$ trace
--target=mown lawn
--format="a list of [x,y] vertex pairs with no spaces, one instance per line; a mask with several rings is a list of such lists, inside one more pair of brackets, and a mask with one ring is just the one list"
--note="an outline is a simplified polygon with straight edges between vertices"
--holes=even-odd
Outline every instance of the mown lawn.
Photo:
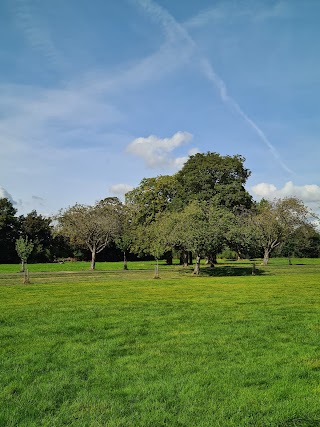
[[150,270],[59,273],[31,273],[31,285],[21,285],[21,276],[0,270],[0,359],[0,426],[106,426],[110,427],[211,426],[238,427],[242,426],[317,427],[320,422],[320,264],[287,266],[282,262],[264,268],[258,265],[260,275],[252,276],[248,264],[222,264],[214,269],[203,269],[201,277],[193,277],[190,271],[177,267],[173,270],[163,267],[160,271],[161,279],[155,280]]
[[[26,265],[30,272],[87,272],[90,268],[90,262],[84,261],[80,261],[76,262],[66,262],[61,264],[57,263],[44,263],[32,264]],[[123,262],[96,262],[96,271],[119,271],[123,270]],[[129,270],[144,270],[153,269],[155,266],[155,261],[146,261],[142,260],[140,261],[128,262],[128,266]],[[292,265],[320,265],[320,259],[304,258],[291,258]],[[218,259],[218,266],[228,265],[229,266],[251,266],[253,261],[246,260],[236,261],[224,260]],[[0,274],[11,273],[20,273],[20,265],[16,264],[0,264]],[[288,266],[288,258],[271,258],[269,264],[271,266]],[[167,270],[180,268],[178,260],[175,259],[172,266],[166,264],[165,260],[160,260],[159,264],[161,268]],[[259,266],[262,260],[256,260],[256,265]],[[204,265],[204,260],[202,260],[200,264]]]

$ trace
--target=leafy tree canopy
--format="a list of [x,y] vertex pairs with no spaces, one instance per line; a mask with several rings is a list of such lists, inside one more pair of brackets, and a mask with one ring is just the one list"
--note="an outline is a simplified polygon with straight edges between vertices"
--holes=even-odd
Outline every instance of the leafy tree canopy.
[[0,201],[0,262],[3,263],[11,262],[16,260],[15,242],[18,236],[19,229],[19,225],[18,220],[16,216],[17,211],[10,200],[6,198],[1,198]]
[[26,236],[32,241],[34,245],[34,249],[30,257],[31,261],[36,262],[45,262],[51,260],[51,256],[53,241],[52,229],[51,222],[51,218],[44,217],[35,210],[33,210],[28,214],[24,216],[19,216],[20,227],[21,233]]
[[119,236],[121,232],[122,209],[122,205],[118,199],[114,197],[110,197],[98,202],[93,206],[77,204],[61,212],[57,217],[58,224],[57,229],[58,233],[69,238],[73,244],[89,249],[92,255],[91,265],[91,269],[95,269],[96,254],[100,252]]
[[181,170],[176,174],[177,188],[177,193],[176,198],[180,204],[185,205],[189,203],[193,200],[206,201],[212,201],[218,206],[224,206],[230,209],[239,206],[251,207],[252,199],[244,187],[247,180],[250,175],[250,171],[244,167],[245,158],[239,155],[231,156],[222,156],[214,152],[209,152],[205,154],[198,153],[190,157]]

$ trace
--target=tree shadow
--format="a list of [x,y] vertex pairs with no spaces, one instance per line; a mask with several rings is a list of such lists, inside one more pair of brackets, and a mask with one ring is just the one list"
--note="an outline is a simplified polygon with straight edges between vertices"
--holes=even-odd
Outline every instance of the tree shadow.
[[[214,277],[237,276],[252,276],[253,274],[253,270],[252,266],[241,267],[239,266],[221,266],[217,267],[212,268],[212,267],[201,268],[200,273],[200,275],[205,276]],[[264,270],[261,269],[256,267],[255,270],[255,274],[253,275],[259,276],[264,274]]]

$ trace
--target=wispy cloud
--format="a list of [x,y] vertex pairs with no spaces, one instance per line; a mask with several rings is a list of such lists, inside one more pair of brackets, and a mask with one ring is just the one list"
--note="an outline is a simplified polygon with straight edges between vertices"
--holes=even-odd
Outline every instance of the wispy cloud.
[[210,23],[221,20],[221,19],[225,18],[226,14],[226,9],[225,7],[223,8],[219,6],[215,6],[215,7],[208,8],[202,11],[185,22],[182,25],[188,29],[192,29],[200,27],[203,27]]
[[0,89],[3,95],[0,100],[0,110],[6,112],[0,120],[0,152],[2,156],[13,155],[17,152],[21,153],[37,146],[43,147],[71,146],[75,139],[81,143],[83,138],[91,140],[91,144],[95,145],[97,140],[110,125],[121,122],[125,116],[113,104],[109,104],[98,95],[92,93],[85,87],[58,89],[48,89],[22,86],[2,85]]
[[134,187],[128,184],[120,183],[112,185],[109,188],[110,193],[120,197],[123,198],[127,192],[131,191]]
[[209,61],[202,53],[184,26],[180,24],[171,16],[167,10],[160,6],[155,2],[151,0],[136,0],[138,4],[142,7],[144,11],[150,15],[154,19],[160,22],[170,36],[175,35],[180,40],[182,40],[191,47],[194,52],[195,62],[198,63],[200,69],[203,74],[214,86],[219,92],[221,100],[224,103],[238,114],[256,134],[260,140],[265,144],[274,158],[286,172],[293,173],[290,169],[281,159],[279,154],[276,149],[259,126],[247,115],[234,98],[229,95],[227,89],[225,82],[218,75]]
[[289,18],[291,11],[290,6],[287,1],[281,1],[281,0],[272,4],[266,4],[262,2],[244,3],[224,2],[205,9],[200,12],[183,23],[183,26],[190,30],[200,28],[205,26],[219,23],[223,20],[228,20],[228,22],[233,22],[237,19],[242,19],[245,17],[250,21],[259,23],[273,19]]
[[36,52],[43,56],[54,68],[66,68],[66,62],[61,53],[56,47],[48,30],[48,27],[45,26],[37,16],[36,9],[36,2],[31,2],[27,0],[13,0],[11,4],[17,26],[21,31],[30,47]]
[[130,143],[127,148],[127,151],[143,158],[147,166],[151,168],[159,168],[176,167],[181,165],[181,158],[177,159],[170,155],[170,153],[179,147],[191,141],[192,137],[191,133],[179,131],[169,138],[160,138],[154,135],[150,135],[149,137],[143,137],[137,138]]
[[13,205],[17,205],[17,202],[13,200],[13,197],[11,195],[4,187],[0,186],[0,199],[5,198],[9,200]]

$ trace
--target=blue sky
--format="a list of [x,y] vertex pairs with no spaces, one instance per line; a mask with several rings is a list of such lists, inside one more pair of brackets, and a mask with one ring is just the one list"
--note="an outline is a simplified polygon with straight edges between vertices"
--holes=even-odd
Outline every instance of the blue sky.
[[246,159],[245,165],[253,172],[246,186],[255,199],[296,195],[316,210],[320,208],[320,119],[320,28],[318,24],[320,5],[318,0],[241,1],[135,0],[1,0],[0,5],[0,196],[12,198],[19,213],[24,214],[34,209],[43,214],[52,214],[76,202],[88,204],[112,195],[121,197],[126,190],[138,185],[142,178],[175,173],[192,153],[212,151],[225,155],[242,154]]

